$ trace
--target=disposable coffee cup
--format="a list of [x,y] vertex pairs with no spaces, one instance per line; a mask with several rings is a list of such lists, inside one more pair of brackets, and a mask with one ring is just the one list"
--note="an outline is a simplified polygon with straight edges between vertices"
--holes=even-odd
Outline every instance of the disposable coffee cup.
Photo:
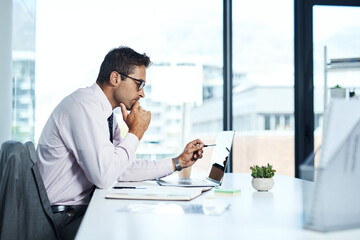
[[183,178],[182,179],[186,178],[190,178],[191,172],[191,168],[193,167],[189,167],[182,169],[179,173],[179,178]]

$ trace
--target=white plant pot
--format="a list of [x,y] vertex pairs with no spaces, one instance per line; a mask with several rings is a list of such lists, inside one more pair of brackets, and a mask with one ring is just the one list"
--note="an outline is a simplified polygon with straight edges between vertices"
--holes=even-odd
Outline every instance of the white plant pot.
[[344,88],[331,88],[330,90],[330,94],[331,98],[345,98],[346,96],[346,89]]
[[274,185],[274,181],[273,178],[253,178],[251,183],[252,183],[253,188],[259,191],[267,191],[271,189]]

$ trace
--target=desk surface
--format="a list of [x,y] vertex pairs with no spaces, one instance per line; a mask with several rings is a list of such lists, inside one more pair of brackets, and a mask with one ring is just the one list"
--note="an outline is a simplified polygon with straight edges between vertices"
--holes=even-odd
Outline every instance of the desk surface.
[[[105,199],[106,193],[114,190],[106,190],[96,189],[77,235],[76,239],[156,239],[264,239],[342,239],[360,239],[360,229],[347,230],[327,233],[321,233],[303,229],[303,186],[314,184],[311,182],[280,175],[275,175],[274,179],[275,183],[274,188],[267,192],[256,192],[251,185],[251,177],[249,173],[237,173],[233,174],[225,174],[223,188],[241,188],[241,194],[236,196],[216,196],[213,189],[204,193],[199,197],[191,201],[165,201],[121,200]],[[214,203],[219,204],[229,203],[231,207],[222,214],[217,216],[202,214],[181,214],[145,213],[121,211],[131,205],[143,204],[147,205],[159,203],[185,205]]]

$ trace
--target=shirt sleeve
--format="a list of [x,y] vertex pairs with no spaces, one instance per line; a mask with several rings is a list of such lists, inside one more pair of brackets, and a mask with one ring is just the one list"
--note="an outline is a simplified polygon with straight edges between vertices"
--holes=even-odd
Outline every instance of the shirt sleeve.
[[174,172],[173,168],[172,161],[171,159],[165,159],[163,160],[154,161],[146,160],[137,160],[132,163],[123,173],[118,179],[118,181],[137,181],[150,180],[162,177],[164,177],[173,173]]
[[116,181],[119,176],[123,174],[128,167],[132,165],[135,158],[135,153],[138,143],[138,139],[131,138],[125,139],[116,147],[109,141],[109,131],[106,117],[102,111],[94,104],[89,104],[85,103],[75,103],[73,110],[63,122],[62,133],[62,137],[65,144],[72,152],[76,160],[85,174],[88,180],[100,188],[108,188]]
[[[166,159],[164,160],[155,161],[143,160],[129,161],[129,164],[124,172],[119,176],[118,181],[140,181],[154,179],[166,176],[174,172],[173,170],[172,159]],[[130,159],[135,159],[135,152],[139,141],[136,135],[131,133],[127,133],[123,140],[122,138],[121,140],[120,129],[115,119],[114,135],[114,139],[115,151],[122,151],[122,149],[126,149]]]

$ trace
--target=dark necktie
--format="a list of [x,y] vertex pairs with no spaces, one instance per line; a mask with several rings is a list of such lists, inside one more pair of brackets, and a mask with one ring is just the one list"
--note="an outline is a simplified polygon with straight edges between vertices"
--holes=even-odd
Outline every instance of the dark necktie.
[[109,129],[110,136],[110,140],[113,144],[113,112],[108,119],[107,118]]

